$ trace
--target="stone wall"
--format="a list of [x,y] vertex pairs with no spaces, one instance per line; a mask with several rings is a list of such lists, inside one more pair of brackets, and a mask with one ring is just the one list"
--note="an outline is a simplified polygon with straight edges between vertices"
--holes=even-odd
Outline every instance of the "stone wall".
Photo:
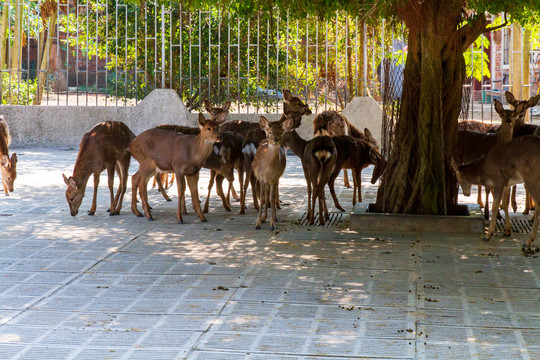
[[[9,125],[12,138],[12,148],[29,147],[60,148],[66,147],[71,148],[77,147],[83,135],[96,124],[104,121],[115,120],[125,122],[136,135],[149,128],[162,124],[175,124],[191,126],[196,126],[199,113],[189,113],[183,103],[174,90],[168,89],[158,89],[151,93],[136,106],[121,107],[109,106],[0,106],[0,114],[5,115]],[[381,131],[382,108],[371,98],[355,98],[346,108],[343,113],[354,126],[363,131],[367,126],[380,143]],[[297,131],[304,139],[311,139],[313,135],[312,121],[315,115],[303,117],[302,125]],[[261,114],[233,114],[229,114],[229,120],[259,121]],[[273,121],[279,119],[280,114],[263,114],[267,119]]]

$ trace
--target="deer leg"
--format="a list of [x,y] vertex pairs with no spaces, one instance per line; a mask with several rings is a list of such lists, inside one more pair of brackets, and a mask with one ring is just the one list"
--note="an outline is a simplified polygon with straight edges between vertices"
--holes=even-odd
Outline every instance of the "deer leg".
[[175,179],[175,173],[172,173],[171,175],[171,179],[169,183],[169,187],[170,186],[174,183]]
[[253,199],[254,204],[254,208],[258,211],[260,207],[259,200],[262,201],[262,199],[258,199],[257,193],[259,192],[260,194],[260,189],[258,192],[257,190],[258,186],[263,186],[259,184],[253,173],[251,173],[250,177],[251,181],[250,179],[252,189]]
[[110,195],[110,201],[109,216],[111,216],[115,215],[116,204],[115,202],[114,185],[115,165],[112,166],[107,168],[108,183],[108,187]]
[[[234,186],[234,182],[230,182],[229,188],[229,192],[230,192],[232,196],[235,201],[239,201],[240,200],[240,196],[236,193]],[[229,198],[228,199],[229,201]]]
[[[538,229],[539,221],[538,216],[538,212],[535,211],[533,218],[533,222],[532,229],[527,240],[525,244],[528,247],[530,247],[534,241],[536,237]],[[533,201],[537,204],[540,199],[540,191],[532,188],[529,191],[530,196]]]
[[215,170],[211,170],[210,177],[210,179],[208,187],[208,192],[207,196],[203,210],[203,213],[208,213],[209,205],[209,199],[211,194],[211,190],[213,186],[216,175],[216,171]]
[[325,221],[324,204],[323,206],[324,198],[324,193],[323,195],[324,189],[324,185],[319,184],[317,194],[319,206],[319,217],[320,225],[324,226],[325,225]]
[[[263,222],[262,218],[263,212],[263,207],[261,203],[261,207],[260,205],[258,211],[259,213],[258,218],[256,224],[256,229],[260,229],[261,227],[261,223]],[[264,185],[260,185],[262,186],[259,186],[259,194],[261,199],[264,198],[264,190],[265,186]],[[254,188],[252,183],[252,190]]]
[[176,176],[178,180],[177,181],[178,202],[177,211],[177,223],[182,224],[184,223],[182,215],[183,211],[182,207],[186,207],[183,203],[185,197],[184,192],[185,194],[185,183],[184,178],[182,174],[178,173]]
[[510,188],[506,188],[504,191],[503,195],[502,204],[505,214],[505,225],[504,236],[510,236],[511,234],[511,223],[509,215],[510,192]]
[[246,171],[245,175],[246,175],[245,179],[243,180],[244,182],[241,181],[241,187],[243,188],[243,192],[241,196],[241,205],[240,214],[245,214],[246,202],[246,198],[247,190],[251,179],[251,173],[250,171]]
[[147,188],[147,184],[149,180],[149,179],[152,175],[148,175],[144,173],[146,172],[141,172],[141,177],[139,181],[139,194],[141,199],[143,211],[146,217],[149,221],[153,221],[154,220],[151,214],[151,210],[148,199]]
[[[243,169],[238,169],[238,173],[240,185],[240,203],[241,209],[244,208],[245,208],[245,200],[244,183],[243,185],[244,179],[244,173]],[[240,211],[241,214],[244,214],[242,213],[244,212]]]
[[524,215],[528,215],[530,213],[531,207],[531,198],[528,190],[526,186],[525,187],[526,194],[525,199],[525,208],[523,212]]
[[355,195],[357,194],[358,198],[358,201],[361,202],[361,195],[360,182],[359,180],[361,176],[361,169],[354,168],[351,170],[353,181],[353,189],[354,187],[353,196],[353,206],[355,205],[357,201],[356,202],[357,199]]
[[[490,215],[489,208],[489,196],[490,190],[487,188],[485,188],[485,192],[486,200],[484,208],[484,218],[485,220],[489,220],[490,218],[489,213]],[[481,190],[481,186],[479,186],[479,193]]]
[[[188,214],[186,205],[185,196],[186,183],[185,178],[183,175],[181,179],[183,191],[182,194],[179,194],[179,201],[181,201],[181,206],[182,214],[186,215],[187,214]],[[178,178],[177,181],[178,183]]]
[[275,185],[276,187],[275,199],[276,207],[277,209],[281,209],[279,195],[279,180],[278,180]]
[[484,203],[482,201],[482,187],[483,186],[479,185],[477,187],[477,204],[482,208],[484,208]]
[[347,188],[350,188],[351,187],[349,181],[348,176],[347,169],[343,169],[344,182],[344,186]]
[[517,211],[517,203],[516,199],[517,185],[515,185],[512,187],[511,202],[512,208],[514,213],[518,212]]
[[266,221],[268,212],[268,207],[271,206],[271,201],[273,201],[274,200],[269,198],[270,188],[271,185],[267,183],[268,184],[262,185],[261,185],[264,189],[264,195],[262,198],[261,202],[264,201],[264,203],[259,203],[260,207],[264,206],[264,209],[262,221],[263,223]]
[[339,210],[343,212],[346,210],[340,206],[342,205],[340,205],[335,192],[334,185],[336,179],[339,172],[334,172],[331,176],[328,183],[328,187],[329,187],[331,195],[333,199],[335,207],[339,209]]
[[120,182],[121,186],[121,193],[119,188],[119,191],[120,195],[117,202],[116,203],[116,208],[115,212],[118,216],[119,215],[122,208],[123,202],[123,198],[124,198],[127,187],[128,176],[128,172],[130,160],[130,156],[126,156],[120,163],[119,170],[120,170],[119,174],[121,174]]
[[139,183],[140,175],[140,171],[137,171],[136,173],[132,175],[132,194],[131,209],[134,214],[138,217],[142,217],[143,215],[138,211],[137,206],[137,194]]
[[158,189],[166,201],[171,201],[171,200],[163,186],[161,175],[161,174],[158,173],[154,175],[154,181],[157,183]]
[[489,241],[491,238],[494,232],[496,223],[496,213],[498,210],[504,191],[504,187],[499,186],[494,189],[493,194],[492,213],[490,225],[488,231],[487,235],[482,239],[485,241]]
[[223,188],[223,182],[224,178],[222,174],[218,174],[216,178],[216,182],[217,184],[216,189],[218,194],[222,200],[223,205],[227,212],[228,211],[232,211],[232,210],[227,198],[224,193]]
[[88,215],[94,215],[97,207],[97,195],[99,183],[100,179],[99,180],[100,175],[99,173],[95,173],[93,174],[94,180],[94,184],[93,195],[92,204],[90,209],[88,213]]
[[308,199],[307,202],[307,217],[309,220],[309,225],[313,225],[314,223],[314,217],[312,213],[312,207],[311,200],[313,195],[312,190],[312,185],[310,180],[308,176],[306,176],[307,190]]
[[187,183],[189,187],[191,193],[192,201],[192,207],[193,207],[201,222],[207,222],[207,220],[203,213],[201,209],[200,202],[198,196],[198,189],[197,185],[198,179],[198,174],[194,175],[186,175]]
[[270,183],[269,200],[268,202],[271,204],[271,213],[270,226],[270,230],[272,231],[276,229],[276,213],[277,203],[272,200],[275,198],[279,201],[278,199],[279,197],[277,193],[278,189],[278,182],[276,181],[275,183],[271,184]]

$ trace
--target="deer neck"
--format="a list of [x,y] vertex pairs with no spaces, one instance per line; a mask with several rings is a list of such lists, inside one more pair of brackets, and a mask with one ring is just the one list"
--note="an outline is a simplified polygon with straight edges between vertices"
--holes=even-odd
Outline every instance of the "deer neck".
[[283,136],[283,143],[288,147],[289,147],[294,154],[299,157],[302,157],[302,155],[306,146],[307,141],[301,138],[298,133],[294,129],[293,131],[285,133]]
[[503,129],[502,126],[498,134],[498,143],[506,143],[512,140],[513,136],[513,131],[515,127],[508,129]]
[[195,145],[192,149],[194,157],[202,163],[211,155],[214,146],[214,142],[204,137],[200,133],[196,137]]

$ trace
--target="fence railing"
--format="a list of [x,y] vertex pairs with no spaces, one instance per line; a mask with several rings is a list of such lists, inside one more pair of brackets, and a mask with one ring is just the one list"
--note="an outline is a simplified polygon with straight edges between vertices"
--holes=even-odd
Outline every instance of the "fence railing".
[[[155,88],[173,88],[190,110],[198,110],[204,98],[216,103],[232,100],[234,110],[241,112],[276,112],[281,110],[282,90],[286,88],[303,97],[316,112],[328,109],[342,110],[353,97],[368,95],[381,102],[384,97],[384,78],[400,76],[406,50],[403,33],[385,25],[384,20],[375,26],[367,26],[361,19],[338,13],[333,18],[323,21],[314,16],[296,20],[285,13],[261,14],[250,17],[239,16],[232,12],[214,8],[192,12],[184,9],[177,2],[137,5],[116,0],[5,0],[1,5],[2,13],[0,35],[0,95],[2,104],[25,105],[134,105]],[[491,102],[497,90],[513,89],[508,77],[509,65],[502,62],[516,51],[507,45],[518,34],[508,29],[503,29],[496,49],[492,38],[483,38],[470,50],[468,65],[472,80],[464,85],[470,89],[465,117],[486,120],[493,119]],[[533,91],[538,88],[535,76],[540,77],[540,64],[532,60],[529,68],[531,81],[523,83],[523,87]],[[387,71],[381,59],[388,59],[392,65]],[[492,56],[487,62],[484,54],[489,52]],[[492,65],[498,60],[500,68]],[[484,72],[486,67],[495,71]],[[400,84],[392,79],[398,89]]]

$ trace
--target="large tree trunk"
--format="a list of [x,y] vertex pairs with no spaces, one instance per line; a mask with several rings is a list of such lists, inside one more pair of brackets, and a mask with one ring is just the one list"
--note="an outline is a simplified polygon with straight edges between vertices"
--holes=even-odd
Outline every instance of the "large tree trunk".
[[463,41],[463,33],[458,30],[459,16],[465,1],[426,1],[410,0],[398,10],[409,28],[408,54],[404,72],[404,80],[401,109],[399,119],[396,124],[395,135],[386,174],[380,187],[377,202],[379,210],[392,213],[427,214],[450,214],[456,212],[457,194],[457,187],[454,174],[449,165],[457,135],[457,120],[460,112],[461,88],[464,77]]

